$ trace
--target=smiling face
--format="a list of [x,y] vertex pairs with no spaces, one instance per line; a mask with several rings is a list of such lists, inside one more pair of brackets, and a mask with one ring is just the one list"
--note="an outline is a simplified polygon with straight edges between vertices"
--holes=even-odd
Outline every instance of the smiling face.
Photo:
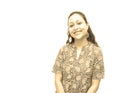
[[88,31],[88,25],[80,14],[74,14],[70,16],[68,20],[68,30],[71,36],[75,39],[80,39],[87,38],[87,33],[88,35],[87,29]]

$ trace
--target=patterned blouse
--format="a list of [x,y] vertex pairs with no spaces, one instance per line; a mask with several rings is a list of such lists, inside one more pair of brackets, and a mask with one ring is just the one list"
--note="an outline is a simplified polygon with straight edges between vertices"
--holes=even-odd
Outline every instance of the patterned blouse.
[[62,83],[65,93],[87,93],[87,92],[90,87],[92,83],[92,79],[97,79],[99,80],[103,78],[104,76],[104,69],[103,56],[101,50],[101,48],[96,46],[90,42],[85,46],[83,47],[79,56],[79,58],[77,58],[77,49],[74,45],[70,44],[67,44],[62,47],[59,52],[54,65],[53,67],[53,71],[54,73],[61,72],[62,74]]

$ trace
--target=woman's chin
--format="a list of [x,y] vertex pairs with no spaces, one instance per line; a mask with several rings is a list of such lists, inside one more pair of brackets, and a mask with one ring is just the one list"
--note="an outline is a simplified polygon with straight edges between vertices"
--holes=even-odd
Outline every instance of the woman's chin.
[[76,36],[75,38],[74,36],[74,39],[79,40],[83,37],[80,36]]

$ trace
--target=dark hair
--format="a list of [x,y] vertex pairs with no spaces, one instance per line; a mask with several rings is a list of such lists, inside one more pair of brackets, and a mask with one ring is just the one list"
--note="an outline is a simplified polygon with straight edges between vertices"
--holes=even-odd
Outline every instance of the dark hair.
[[[86,39],[91,42],[97,46],[98,46],[97,41],[96,43],[95,37],[89,25],[87,32],[88,30],[89,37]],[[70,17],[74,14],[78,14],[82,16],[86,23],[88,23],[87,20],[86,16],[81,12],[75,11],[76,12],[72,12],[68,17],[68,21]],[[74,43],[74,38],[72,37],[71,36],[68,31],[68,41],[67,39],[66,44],[69,43],[69,44]],[[71,43],[69,40],[71,37]]]

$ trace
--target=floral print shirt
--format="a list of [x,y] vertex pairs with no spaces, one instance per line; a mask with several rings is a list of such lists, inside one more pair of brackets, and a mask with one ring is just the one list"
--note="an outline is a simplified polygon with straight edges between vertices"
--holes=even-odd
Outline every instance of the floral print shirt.
[[61,72],[62,74],[62,83],[65,93],[87,93],[87,92],[90,87],[92,83],[92,79],[99,79],[99,80],[103,78],[104,76],[104,68],[103,57],[102,53],[101,48],[96,46],[90,42],[85,46],[83,47],[82,48],[81,52],[78,59],[77,56],[77,48],[72,44],[67,44],[62,47],[59,52],[54,65],[53,67],[53,71],[54,73]]

